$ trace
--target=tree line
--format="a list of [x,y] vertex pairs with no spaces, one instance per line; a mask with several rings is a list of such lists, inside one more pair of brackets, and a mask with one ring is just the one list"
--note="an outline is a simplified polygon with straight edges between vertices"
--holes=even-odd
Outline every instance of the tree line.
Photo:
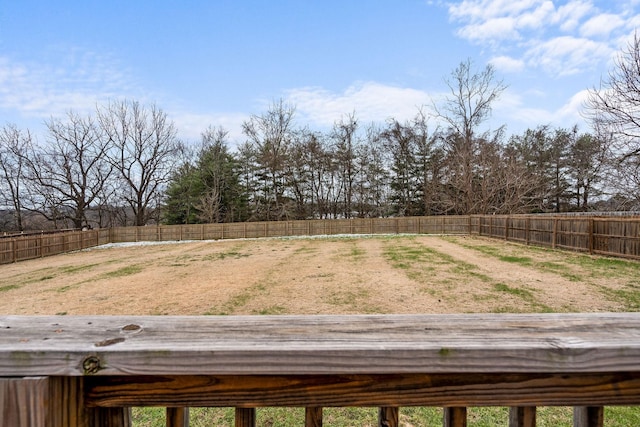
[[85,116],[70,112],[64,117],[47,120],[45,140],[39,143],[29,132],[7,123],[0,131],[0,230],[26,230],[30,228],[72,228],[128,225],[230,222],[234,221],[462,214],[493,214],[634,209],[640,199],[640,152],[637,141],[640,119],[635,123],[639,98],[615,99],[617,83],[620,92],[629,93],[631,80],[640,78],[640,42],[637,37],[620,55],[616,66],[600,89],[592,89],[585,109],[593,126],[592,132],[581,132],[576,126],[561,128],[539,125],[507,137],[504,127],[487,131],[492,105],[506,88],[490,65],[476,72],[470,59],[460,64],[445,81],[450,92],[442,103],[418,109],[412,120],[400,121],[392,118],[383,123],[361,123],[355,112],[343,115],[329,130],[319,131],[297,124],[295,106],[278,100],[266,112],[250,116],[242,125],[243,141],[233,143],[224,128],[212,126],[203,131],[200,142],[188,145],[178,139],[176,126],[158,106],[118,100],[96,108],[95,113]]

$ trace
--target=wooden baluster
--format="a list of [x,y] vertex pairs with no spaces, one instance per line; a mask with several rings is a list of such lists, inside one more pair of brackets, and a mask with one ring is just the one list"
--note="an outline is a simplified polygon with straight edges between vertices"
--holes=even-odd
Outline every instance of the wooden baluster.
[[305,427],[322,427],[323,419],[323,407],[305,407]]
[[34,378],[0,378],[0,425],[5,426],[28,427],[45,427],[47,415],[48,387],[49,387],[48,378],[44,377],[36,377]]
[[166,427],[189,427],[189,408],[166,408]]
[[130,408],[92,408],[90,411],[90,427],[131,427],[131,413]]
[[397,427],[399,424],[399,407],[380,407],[379,410],[379,424],[378,422],[379,427]]
[[603,427],[604,413],[604,408],[599,406],[586,406],[584,407],[574,407],[574,427]]
[[511,407],[509,414],[509,427],[536,427],[536,407]]
[[235,408],[235,427],[256,427],[256,408]]
[[443,410],[443,427],[467,427],[467,407],[444,407]]

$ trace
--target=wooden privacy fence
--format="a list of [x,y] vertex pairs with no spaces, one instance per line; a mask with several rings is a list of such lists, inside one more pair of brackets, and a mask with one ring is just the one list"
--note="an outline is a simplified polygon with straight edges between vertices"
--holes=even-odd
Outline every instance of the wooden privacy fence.
[[322,407],[379,407],[379,426],[397,427],[401,406],[435,406],[444,408],[443,426],[465,426],[467,406],[508,406],[510,427],[535,427],[537,406],[574,406],[574,426],[603,426],[603,405],[640,406],[640,313],[599,314],[279,316],[156,316],[111,317],[10,316],[0,317],[0,425],[15,427],[122,427],[131,425],[129,407],[148,406],[167,407],[167,427],[189,426],[189,407],[236,407],[236,427],[255,427],[255,407],[306,407],[305,426],[322,426]]
[[545,215],[475,216],[445,216],[320,220],[310,220],[181,225],[160,225],[137,227],[124,227],[0,239],[0,264],[9,263],[88,248],[109,243],[148,241],[203,240],[352,234],[473,234],[523,243],[640,260],[640,217],[598,216],[551,216]]
[[640,259],[640,217],[596,216],[523,216],[471,216],[470,221],[470,233],[522,243],[579,251],[603,255],[635,259]]
[[110,243],[110,229],[99,229],[97,230],[63,232],[52,234],[27,235],[23,236],[0,239],[0,264],[3,264],[44,257],[80,250]]

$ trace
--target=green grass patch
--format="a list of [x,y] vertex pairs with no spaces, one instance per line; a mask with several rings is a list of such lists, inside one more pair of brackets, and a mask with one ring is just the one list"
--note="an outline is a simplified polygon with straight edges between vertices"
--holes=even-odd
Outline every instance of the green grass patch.
[[18,289],[22,286],[15,284],[12,284],[10,285],[1,286],[0,288],[0,292],[6,292],[14,289]]
[[[502,283],[498,283],[494,285],[494,290],[501,293],[506,293],[512,295],[521,299],[530,306],[533,312],[537,312],[548,313],[554,312],[554,310],[550,307],[537,301],[533,292],[528,289],[520,287],[512,287]],[[513,310],[503,312],[514,312]],[[518,308],[517,310],[522,310],[522,308]],[[501,312],[500,310],[495,312]]]
[[277,315],[286,314],[287,311],[285,307],[278,305],[274,305],[272,306],[266,307],[262,309],[253,311],[253,314],[266,315]]
[[68,273],[68,274],[86,271],[91,269],[99,265],[100,264],[88,264],[86,265],[72,266],[62,267],[58,270],[62,273]]
[[628,284],[621,289],[614,289],[602,286],[599,287],[601,292],[608,298],[622,305],[623,307],[623,311],[635,312],[640,311],[640,285],[634,283]]
[[[323,409],[323,425],[335,427],[372,426],[378,425],[378,408],[350,408],[328,407]],[[304,424],[304,408],[257,408],[256,413],[256,422],[257,426],[281,427],[300,426]],[[234,426],[234,408],[190,408],[190,427]],[[401,407],[399,416],[400,425],[418,427],[424,427],[442,425],[442,407]],[[474,427],[508,426],[509,409],[504,407],[469,407],[467,417],[468,425]],[[573,408],[564,406],[562,407],[537,407],[537,427],[573,427]],[[640,407],[605,406],[605,425],[609,427],[626,427],[640,424]],[[137,427],[162,427],[166,425],[164,408],[132,408],[132,423]]]
[[[268,293],[268,288],[266,284],[259,283],[244,290],[228,299],[220,308],[213,308],[204,313],[204,315],[229,315],[233,314],[238,310],[245,306],[254,298],[259,295]],[[264,315],[269,313],[260,313]]]
[[506,262],[513,263],[521,265],[526,266],[532,265],[532,259],[529,257],[523,257],[508,255],[504,255],[506,256],[501,256],[500,255],[499,260]]
[[127,266],[113,271],[102,274],[100,278],[116,278],[123,277],[139,273],[144,269],[138,265],[130,265],[132,266]]

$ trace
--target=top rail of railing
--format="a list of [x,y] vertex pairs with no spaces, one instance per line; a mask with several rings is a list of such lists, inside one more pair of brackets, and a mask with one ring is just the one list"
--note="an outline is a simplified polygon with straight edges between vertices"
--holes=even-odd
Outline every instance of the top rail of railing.
[[640,372],[640,313],[589,313],[585,314],[477,314],[451,315],[365,315],[255,316],[0,316],[0,376],[167,375],[254,375],[448,373],[558,373]]

